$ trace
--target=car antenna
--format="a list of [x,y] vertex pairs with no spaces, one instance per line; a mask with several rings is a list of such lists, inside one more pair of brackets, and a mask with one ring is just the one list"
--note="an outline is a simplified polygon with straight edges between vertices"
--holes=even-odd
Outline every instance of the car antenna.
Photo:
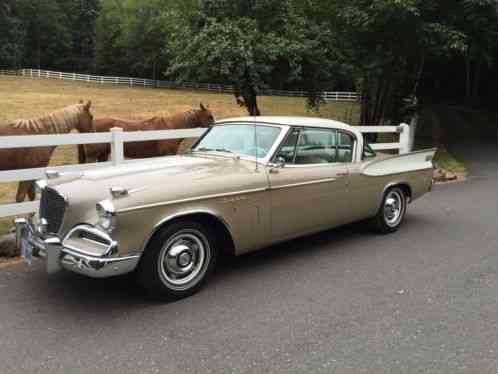
[[254,137],[255,155],[255,172],[257,172],[259,171],[258,166],[258,145],[257,130],[256,121],[256,117],[257,116],[253,115]]

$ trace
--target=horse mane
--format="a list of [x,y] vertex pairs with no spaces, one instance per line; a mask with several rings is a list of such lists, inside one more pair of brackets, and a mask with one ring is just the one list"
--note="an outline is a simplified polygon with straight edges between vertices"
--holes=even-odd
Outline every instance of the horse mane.
[[24,129],[36,133],[68,133],[78,124],[80,115],[84,109],[84,104],[75,104],[77,105],[72,105],[38,118],[26,119],[17,119],[9,125],[13,128]]

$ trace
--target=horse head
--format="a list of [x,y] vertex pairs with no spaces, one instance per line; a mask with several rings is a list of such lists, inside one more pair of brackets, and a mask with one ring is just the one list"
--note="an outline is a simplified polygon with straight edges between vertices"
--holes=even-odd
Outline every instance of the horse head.
[[209,108],[200,103],[200,109],[196,110],[197,123],[195,124],[199,127],[206,128],[214,125],[215,123],[215,118],[213,114],[209,109]]
[[86,104],[81,101],[80,102],[81,110],[80,112],[79,121],[77,125],[76,124],[76,128],[80,133],[95,132],[95,130],[93,124],[93,116],[90,110],[91,105],[91,101],[88,101]]

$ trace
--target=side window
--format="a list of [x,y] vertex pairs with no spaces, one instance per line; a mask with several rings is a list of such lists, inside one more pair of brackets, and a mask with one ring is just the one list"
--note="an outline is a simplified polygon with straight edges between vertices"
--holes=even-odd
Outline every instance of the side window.
[[338,162],[337,159],[337,131],[333,130],[316,128],[304,128],[301,132],[297,143],[295,160],[295,164],[309,164],[332,163]]
[[333,129],[329,129],[305,127],[300,129],[294,128],[282,145],[275,158],[283,158],[287,164],[294,164],[298,165],[336,163],[349,163],[353,161],[354,137],[350,134]]
[[343,132],[339,132],[338,153],[337,162],[346,163],[350,163],[353,159],[354,139],[352,135]]
[[299,129],[292,129],[291,132],[285,140],[276,156],[276,159],[283,158],[287,164],[293,164],[294,162],[297,142],[299,137]]

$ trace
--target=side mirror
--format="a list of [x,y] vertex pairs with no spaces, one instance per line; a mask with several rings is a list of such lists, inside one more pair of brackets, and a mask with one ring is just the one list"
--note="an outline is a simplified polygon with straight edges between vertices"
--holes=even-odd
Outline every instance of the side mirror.
[[280,157],[277,157],[274,163],[270,164],[271,165],[271,169],[270,167],[269,171],[272,174],[277,174],[279,173],[279,169],[281,169],[285,167],[286,161],[284,157],[278,156]]
[[284,168],[286,164],[286,162],[285,158],[284,158],[280,156],[276,160],[276,166],[279,168]]

